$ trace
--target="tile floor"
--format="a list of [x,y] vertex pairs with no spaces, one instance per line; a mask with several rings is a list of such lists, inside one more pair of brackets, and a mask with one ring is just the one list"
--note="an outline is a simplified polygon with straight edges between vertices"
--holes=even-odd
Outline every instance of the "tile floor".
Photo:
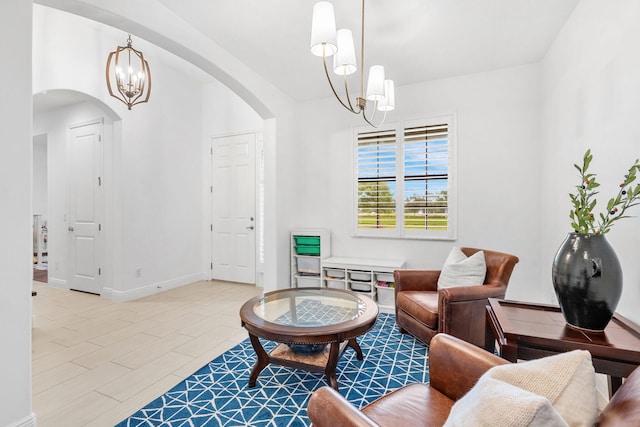
[[43,283],[33,282],[38,295],[33,298],[34,324],[32,338],[33,409],[39,427],[113,426],[165,392],[217,356],[246,338],[248,333],[240,326],[239,308],[248,299],[262,292],[262,288],[248,285],[211,281],[203,281],[126,303],[116,303],[98,296],[54,288]]

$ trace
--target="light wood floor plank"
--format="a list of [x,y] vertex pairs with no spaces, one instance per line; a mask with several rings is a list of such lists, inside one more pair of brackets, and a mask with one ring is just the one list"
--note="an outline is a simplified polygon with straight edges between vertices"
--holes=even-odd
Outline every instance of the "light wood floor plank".
[[40,427],[113,426],[138,410],[225,351],[247,338],[247,332],[240,326],[239,309],[245,301],[261,293],[262,289],[256,286],[213,281],[203,281],[125,303],[116,303],[98,296],[59,289],[36,281],[33,288],[39,293],[33,299],[34,327],[32,331],[33,385],[33,407]]

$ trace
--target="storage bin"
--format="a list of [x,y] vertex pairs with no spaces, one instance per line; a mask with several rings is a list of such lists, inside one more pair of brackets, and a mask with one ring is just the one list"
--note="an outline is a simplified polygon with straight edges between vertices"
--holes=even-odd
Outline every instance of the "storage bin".
[[394,277],[393,273],[376,273],[376,279],[377,281],[388,282],[394,282]]
[[320,259],[316,258],[296,258],[297,267],[297,271],[300,273],[316,274],[320,274]]
[[372,276],[370,272],[358,271],[349,271],[349,278],[352,280],[366,282],[370,282]]
[[350,282],[349,285],[351,289],[351,290],[365,292],[369,292],[372,290],[372,286],[370,283],[360,282],[362,283],[356,282]]
[[319,287],[321,286],[321,282],[319,277],[309,276],[308,277],[302,276],[296,276],[297,280],[297,287],[300,288]]
[[325,276],[335,278],[345,278],[345,270],[341,269],[327,268],[325,270]]
[[320,244],[320,237],[318,236],[294,236],[294,239],[296,243],[296,245],[315,246],[319,246]]
[[383,306],[394,307],[395,305],[395,289],[390,287],[384,287],[376,286],[377,290],[377,300],[379,305]]
[[319,245],[315,246],[309,245],[310,246],[304,245],[299,245],[295,246],[295,248],[297,255],[309,255],[316,256],[320,255],[320,247]]
[[345,281],[341,280],[336,280],[328,279],[326,280],[327,288],[340,289],[345,289],[346,283]]

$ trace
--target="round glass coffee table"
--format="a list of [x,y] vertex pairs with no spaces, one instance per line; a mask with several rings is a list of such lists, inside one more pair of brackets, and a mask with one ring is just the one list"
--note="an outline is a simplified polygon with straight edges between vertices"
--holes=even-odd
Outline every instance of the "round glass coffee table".
[[[364,358],[356,338],[371,329],[375,323],[378,313],[378,306],[370,297],[351,291],[326,288],[293,288],[265,293],[246,302],[240,309],[241,324],[248,332],[251,343],[257,355],[257,360],[249,379],[249,387],[254,387],[261,371],[270,363],[316,372],[324,372],[331,386],[337,390],[336,367],[339,359],[348,346],[354,349],[359,361]],[[267,354],[258,338],[274,341],[280,344]]]

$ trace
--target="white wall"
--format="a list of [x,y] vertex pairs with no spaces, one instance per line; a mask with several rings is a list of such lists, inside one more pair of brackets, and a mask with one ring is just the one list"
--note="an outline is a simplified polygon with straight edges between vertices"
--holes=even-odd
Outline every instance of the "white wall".
[[[618,185],[629,167],[640,154],[640,57],[637,53],[640,36],[640,2],[633,0],[619,0],[614,5],[595,0],[581,0],[542,63],[543,75],[541,121],[541,212],[543,236],[538,256],[543,260],[540,270],[540,282],[548,282],[551,275],[551,264],[556,251],[568,232],[572,232],[568,216],[571,205],[568,195],[579,182],[573,164],[580,163],[585,150],[591,147],[594,157],[590,170],[597,174],[601,184],[597,211],[606,206],[607,201],[618,191]],[[623,268],[624,288],[618,311],[638,323],[640,319],[637,304],[640,299],[640,265],[638,261],[638,243],[640,239],[640,209],[636,207],[630,213],[634,218],[620,220],[606,236],[617,253]],[[548,299],[556,300],[553,291],[547,288]]]
[[454,111],[457,116],[458,228],[457,241],[440,241],[358,238],[352,237],[351,215],[353,168],[353,126],[361,126],[363,121],[344,110],[333,98],[317,103],[307,104],[299,113],[301,141],[295,159],[298,203],[301,210],[299,223],[292,226],[320,227],[332,229],[332,255],[406,259],[408,268],[440,268],[452,246],[472,246],[508,252],[520,256],[520,262],[514,271],[508,292],[508,298],[534,300],[540,299],[540,285],[531,282],[530,277],[538,277],[537,249],[539,242],[539,225],[537,209],[538,187],[538,156],[539,66],[532,65],[429,82],[397,89],[396,98],[397,109],[388,115],[387,121],[417,118]]
[[[106,196],[107,265],[104,271],[109,280],[105,293],[118,300],[126,300],[202,279],[201,250],[202,198],[201,144],[202,140],[202,81],[171,65],[157,49],[134,36],[134,47],[143,50],[150,64],[152,76],[152,91],[149,103],[137,105],[130,111],[121,103],[108,95],[103,77],[107,54],[127,37],[122,32],[70,14],[37,5],[34,9],[34,91],[57,89],[72,89],[89,95],[106,106],[106,114],[123,118],[113,126],[110,144],[105,144],[105,169],[111,172],[104,185],[110,189]],[[55,202],[50,198],[51,219],[50,230],[51,239],[62,243],[66,227],[59,215],[66,209],[66,177],[64,173],[65,152],[59,151],[50,160],[57,172],[52,172]],[[78,112],[60,115],[58,125],[42,126],[59,133],[75,120],[71,118]],[[62,277],[66,275],[64,250],[59,250],[60,256],[50,260],[55,279],[57,264]],[[169,58],[171,64],[179,59]]]
[[3,53],[7,59],[0,68],[0,79],[3,83],[3,96],[0,101],[0,234],[2,241],[0,248],[0,341],[2,345],[2,362],[0,366],[0,426],[23,425],[35,425],[31,407],[31,291],[32,267],[31,263],[32,237],[31,225],[32,221],[32,151],[31,114],[32,103],[31,90],[31,51],[32,3],[20,0],[5,0],[0,3],[0,39],[7,41],[3,43]]
[[218,81],[206,85],[203,89],[203,131],[204,135],[207,140],[211,137],[231,134],[241,132],[262,130],[263,124],[262,118],[244,101],[236,94]]
[[33,213],[36,214],[43,215],[42,220],[46,220],[48,207],[47,196],[47,183],[48,179],[47,158],[47,138],[45,134],[41,134],[33,136]]
[[202,186],[201,153],[202,127],[202,87],[199,83],[188,80],[175,71],[157,64],[154,70],[154,92],[149,103],[134,108],[132,117],[122,112],[123,143],[120,164],[122,175],[121,189],[122,247],[122,281],[114,283],[114,294],[119,293],[126,299],[157,291],[157,286],[165,288],[186,284],[202,278],[201,259]]

